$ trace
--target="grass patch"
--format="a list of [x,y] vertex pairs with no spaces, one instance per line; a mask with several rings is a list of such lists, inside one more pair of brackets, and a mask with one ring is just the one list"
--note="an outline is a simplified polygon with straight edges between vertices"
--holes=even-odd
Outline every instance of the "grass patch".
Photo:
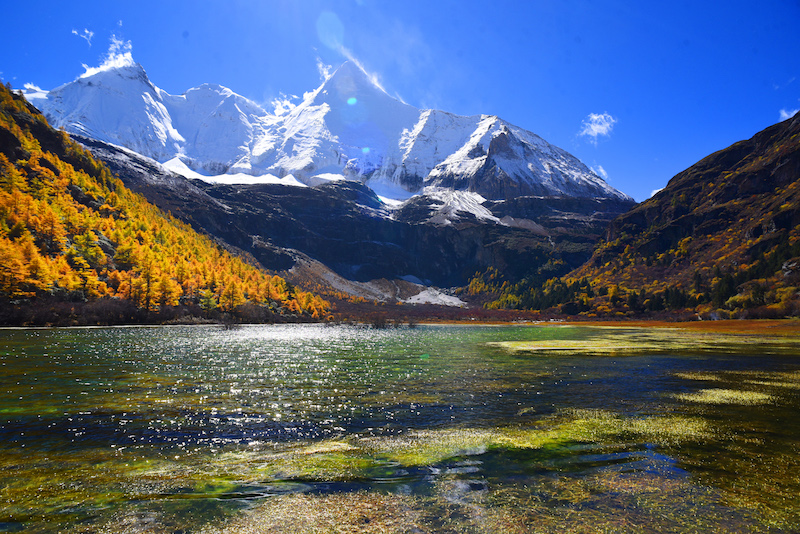
[[725,389],[702,389],[695,393],[683,393],[675,394],[674,397],[685,402],[691,402],[707,404],[730,404],[751,406],[772,403],[774,399],[773,395],[759,392],[741,390]]
[[764,353],[796,352],[800,347],[800,337],[796,336],[767,335],[752,333],[700,332],[675,328],[613,327],[592,327],[594,334],[584,339],[559,339],[489,342],[490,345],[499,347],[511,352],[544,353],[559,352],[604,355],[658,353],[669,352],[695,352],[713,350],[734,353],[744,350],[752,351],[752,344],[757,344]]
[[401,437],[361,439],[357,445],[364,448],[368,453],[408,467],[415,466],[435,465],[449,458],[479,455],[493,449],[544,449],[561,447],[576,443],[592,443],[601,442],[614,438],[627,438],[658,444],[671,444],[712,439],[715,433],[704,419],[685,416],[665,416],[638,418],[624,417],[611,412],[595,410],[571,410],[558,417],[544,422],[538,427],[501,427],[493,429],[470,429],[418,430],[412,431]]
[[399,495],[386,495],[362,491],[360,492],[320,495],[295,494],[267,500],[262,504],[244,514],[224,527],[204,528],[202,534],[235,534],[288,533],[362,533],[366,534],[393,533],[429,532],[423,510],[416,498]]
[[712,373],[702,372],[681,372],[679,373],[674,373],[673,376],[683,379],[687,380],[706,381],[721,381],[721,376]]

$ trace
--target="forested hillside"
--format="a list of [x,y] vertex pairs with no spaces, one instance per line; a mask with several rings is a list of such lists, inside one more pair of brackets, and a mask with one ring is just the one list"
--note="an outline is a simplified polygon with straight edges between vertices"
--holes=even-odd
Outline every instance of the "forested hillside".
[[133,193],[65,133],[51,129],[44,118],[21,97],[0,84],[0,282],[0,321],[7,323],[106,323],[173,318],[178,315],[210,315],[226,312],[245,320],[271,320],[304,317],[318,319],[327,316],[330,305],[317,295],[295,289],[282,278],[266,273],[253,262],[244,261]]
[[776,317],[800,315],[800,114],[709,156],[673,178],[664,190],[612,221],[605,238],[597,246],[589,262],[562,278],[547,280],[527,280],[517,284],[505,284],[496,272],[481,273],[471,281],[470,293],[491,295],[494,300],[488,306],[560,311],[564,314],[607,317],[634,316],[666,312],[705,316]]

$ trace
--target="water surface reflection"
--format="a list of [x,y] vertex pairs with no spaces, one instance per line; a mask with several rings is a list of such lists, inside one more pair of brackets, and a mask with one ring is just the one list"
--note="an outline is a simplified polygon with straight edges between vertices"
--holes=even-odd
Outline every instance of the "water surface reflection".
[[[209,327],[1,330],[0,335],[0,439],[3,503],[0,531],[213,531],[232,519],[238,532],[281,531],[281,525],[325,524],[327,509],[344,510],[329,527],[371,531],[395,516],[397,531],[555,531],[618,527],[622,530],[695,531],[698,525],[729,532],[800,528],[800,432],[796,416],[800,401],[800,350],[795,340],[695,335],[689,344],[673,333],[620,328],[431,326],[383,330],[313,325],[243,327],[235,330]],[[305,519],[289,513],[299,505],[307,511]],[[359,527],[347,522],[369,519]]]

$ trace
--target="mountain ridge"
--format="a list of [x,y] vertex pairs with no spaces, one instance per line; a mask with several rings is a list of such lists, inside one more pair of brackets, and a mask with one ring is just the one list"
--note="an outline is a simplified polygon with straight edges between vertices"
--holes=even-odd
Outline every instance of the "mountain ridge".
[[[593,246],[612,217],[629,209],[632,203],[610,199],[520,197],[511,201],[485,202],[476,194],[444,190],[414,197],[398,208],[388,207],[369,187],[355,181],[331,181],[312,187],[289,187],[278,184],[218,184],[186,179],[133,152],[92,139],[78,138],[97,158],[105,162],[127,186],[184,221],[254,256],[263,266],[278,271],[292,271],[310,262],[319,262],[315,272],[325,278],[339,278],[331,287],[349,286],[355,295],[369,294],[372,300],[393,300],[392,294],[380,296],[370,289],[374,280],[417,279],[424,284],[445,287],[463,286],[474,273],[495,264],[515,279],[555,261],[563,273],[588,259]],[[316,281],[304,276],[291,281],[315,288]]]
[[[96,112],[108,98],[114,108],[122,92],[113,90],[114,84],[135,84],[131,92],[140,110],[125,117],[152,130],[140,140],[155,146],[149,153],[162,157],[143,162],[122,153],[123,149],[148,159],[147,151],[125,146],[124,139],[96,134],[101,127],[79,129],[96,135],[79,139],[135,190],[190,224],[257,258],[267,268],[291,272],[297,265],[317,265],[312,271],[329,269],[328,278],[340,277],[333,287],[374,287],[376,279],[397,282],[410,279],[441,287],[463,286],[475,272],[496,266],[516,280],[530,273],[562,274],[584,262],[608,221],[634,204],[631,198],[612,188],[576,158],[533,134],[491,115],[461,116],[438,110],[419,110],[386,94],[356,63],[345,63],[297,105],[280,116],[269,114],[252,102],[219,85],[205,84],[174,97],[152,85],[141,66],[131,62],[124,69],[103,69],[58,88],[52,101],[47,94],[35,94],[34,101],[46,110],[55,102],[81,101],[93,95],[95,107],[75,116],[103,122],[104,115]],[[194,157],[211,145],[215,157]],[[52,120],[69,130],[69,122],[51,114]],[[226,172],[216,176],[203,176],[190,166],[209,172]],[[181,183],[170,171],[191,179]],[[111,133],[134,131],[120,127]],[[165,151],[171,143],[176,152]]]
[[140,64],[131,62],[121,67],[94,70],[49,92],[30,92],[26,95],[56,127],[135,150],[162,163],[178,158],[192,170],[210,174],[243,174],[257,176],[290,177],[310,186],[332,178],[359,180],[380,193],[392,194],[399,202],[424,191],[426,186],[475,192],[491,200],[532,195],[633,199],[613,188],[572,155],[544,141],[541,137],[491,115],[465,117],[438,110],[421,110],[387,95],[355,62],[345,62],[297,106],[280,116],[267,112],[257,104],[220,85],[204,84],[181,95],[170,95],[153,84]]

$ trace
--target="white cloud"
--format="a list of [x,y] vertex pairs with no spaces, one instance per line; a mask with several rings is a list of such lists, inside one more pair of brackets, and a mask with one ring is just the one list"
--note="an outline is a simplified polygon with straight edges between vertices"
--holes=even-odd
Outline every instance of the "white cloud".
[[590,142],[596,145],[599,136],[609,136],[617,119],[606,112],[601,114],[597,114],[593,113],[589,114],[582,124],[582,129],[579,133],[579,136],[587,136],[591,138]]
[[792,110],[781,109],[780,112],[780,121],[784,121],[792,117],[800,111],[800,109],[796,109]]
[[94,34],[95,33],[87,29],[85,29],[80,34],[77,30],[73,29],[72,34],[82,38],[87,41],[88,44],[91,48],[91,40]]
[[274,99],[270,103],[274,109],[274,114],[279,116],[290,112],[297,106],[297,102],[301,99],[295,95],[287,95],[281,92],[278,97]]
[[658,188],[660,189],[655,189],[651,191],[651,197],[654,196],[663,190],[665,188]]
[[130,41],[123,41],[115,36],[112,36],[108,52],[104,58],[102,64],[98,67],[93,67],[83,64],[85,71],[81,76],[83,78],[93,75],[97,73],[115,68],[135,66],[135,62],[132,57],[132,45]]
[[327,64],[322,61],[320,57],[316,57],[316,64],[320,77],[323,82],[329,78],[332,72],[333,68],[332,66]]
[[773,87],[775,91],[780,90],[785,88],[792,84],[797,78],[795,77],[791,77],[787,82],[783,84],[773,83]]
[[597,166],[591,168],[592,171],[599,176],[606,180],[608,179],[608,175],[607,173],[601,165],[595,165]]

